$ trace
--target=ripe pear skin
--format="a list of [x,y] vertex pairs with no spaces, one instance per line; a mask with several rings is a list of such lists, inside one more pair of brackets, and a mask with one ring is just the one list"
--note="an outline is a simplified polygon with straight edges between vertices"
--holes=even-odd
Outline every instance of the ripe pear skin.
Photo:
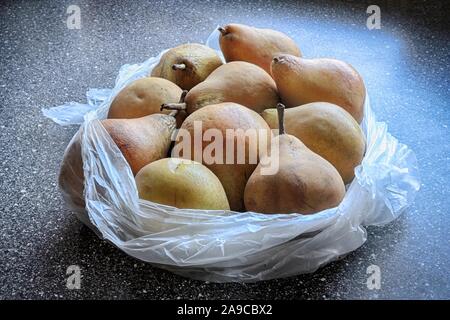
[[189,115],[200,109],[208,105],[217,104],[224,102],[233,102],[242,105],[259,113],[266,109],[275,107],[279,101],[279,98],[275,82],[264,70],[257,66],[246,62],[238,61],[224,64],[212,72],[205,81],[201,82],[187,93],[184,104],[165,104],[165,108],[178,107],[185,108]]
[[132,169],[133,174],[137,174],[140,169],[149,163],[167,156],[171,143],[171,136],[176,126],[176,122],[174,117],[168,115],[156,114],[134,119],[106,119],[101,122],[122,153]]
[[248,211],[263,213],[291,213],[312,214],[329,208],[336,207],[342,200],[345,194],[345,186],[339,174],[331,164],[321,157],[310,150],[298,139],[292,135],[282,134],[272,139],[272,151],[279,149],[279,155],[271,154],[271,156],[279,156],[279,167],[278,172],[272,175],[262,175],[260,163],[249,179],[245,189],[245,206]]
[[204,45],[194,43],[189,44],[184,44],[173,48],[164,53],[159,63],[154,68],[151,73],[151,77],[160,77],[168,80],[176,84],[182,89],[189,90],[199,83],[203,81],[208,77],[210,73],[223,64],[221,59],[214,50]]
[[[243,194],[248,178],[256,167],[261,154],[265,154],[269,147],[272,134],[267,124],[259,114],[241,105],[234,103],[223,103],[214,105],[208,105],[189,115],[183,123],[178,133],[175,146],[172,151],[172,157],[183,157],[201,162],[211,170],[220,180],[225,190],[231,210],[240,211],[244,209]],[[220,142],[222,146],[220,159],[222,163],[218,161],[210,161],[204,157],[206,148],[213,142],[203,141],[196,145],[195,142],[195,123],[201,123],[202,127],[201,134],[203,138],[205,133],[208,129],[213,129],[220,133],[220,137],[214,138],[214,142]],[[266,141],[265,145],[260,139],[260,135],[256,137],[256,143],[250,143],[250,139],[244,134],[247,129],[260,130],[261,136]],[[238,163],[238,146],[245,146],[245,152],[241,154],[243,161]],[[190,155],[185,154],[184,149],[178,154],[177,148],[185,148],[190,148]],[[227,135],[227,130],[236,130],[241,128],[241,132],[237,131],[232,131],[233,135]],[[184,137],[180,135],[184,132],[188,132],[190,136]],[[201,155],[202,159],[195,159],[196,153]],[[230,157],[233,161],[227,161]]]
[[272,61],[271,68],[272,75],[276,83],[282,102],[289,108],[313,102],[327,102],[335,104],[341,107],[351,114],[359,124],[361,123],[364,113],[363,109],[366,92],[365,86],[362,78],[354,68],[345,62],[333,59],[305,59],[286,54],[275,55]]
[[[140,118],[132,119],[106,119],[101,121],[104,127],[118,147],[131,168],[134,175],[143,167],[147,164],[160,159],[166,157],[170,149],[172,132],[175,130],[176,121],[174,117],[167,115],[155,114]],[[79,133],[72,140],[67,148],[61,165],[59,177],[59,183],[66,196],[66,198],[79,208],[84,208],[85,206],[83,193],[84,189],[84,179],[83,162],[81,154],[81,134]]]
[[236,61],[244,61],[258,65],[270,74],[270,67],[273,55],[280,53],[286,53],[301,57],[301,51],[293,40],[283,33],[270,29],[262,29],[240,24],[229,24],[218,29],[221,33],[219,40],[221,49],[227,62]]
[[142,168],[137,174],[135,180],[140,198],[150,201],[183,209],[224,210],[230,210],[225,191],[219,180],[212,171],[200,163],[185,159],[173,158],[164,158],[151,163]]
[[[175,84],[163,78],[151,77],[146,77],[134,81],[120,91],[112,102],[108,114],[108,118],[113,119],[127,119],[138,118],[157,113],[167,114],[171,111],[161,111],[160,107],[162,103],[169,102],[178,102],[182,93],[182,89]],[[177,114],[177,123],[179,126],[186,116],[186,112],[182,111]]]
[[[315,102],[292,108],[285,109],[285,127],[287,132],[299,139],[312,151],[330,162],[339,172],[345,184],[351,182],[354,177],[354,168],[360,164],[363,158],[366,144],[364,135],[360,127],[356,121],[348,112],[336,105],[324,102]],[[266,109],[261,115],[266,121],[271,129],[278,129],[278,118],[276,109]]]

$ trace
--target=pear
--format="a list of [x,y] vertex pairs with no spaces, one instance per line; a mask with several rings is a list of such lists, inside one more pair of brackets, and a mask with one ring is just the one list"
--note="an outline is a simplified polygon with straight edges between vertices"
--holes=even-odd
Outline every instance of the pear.
[[[324,102],[315,102],[292,108],[285,109],[285,127],[287,132],[299,139],[311,150],[331,163],[339,172],[345,184],[351,182],[354,177],[354,168],[361,163],[365,150],[365,138],[363,133],[357,122],[348,112],[336,105]],[[278,129],[278,124],[277,109],[266,109],[261,115],[269,125],[271,129]]]
[[137,174],[135,179],[140,199],[142,199],[179,208],[211,210],[229,210],[229,204],[224,189],[219,180],[212,171],[203,165],[197,162],[185,159],[173,158],[166,158],[152,162],[141,169]]
[[229,24],[218,29],[221,34],[219,40],[221,49],[227,62],[234,61],[246,61],[258,65],[270,74],[270,66],[273,55],[280,53],[287,53],[296,56],[301,56],[301,51],[293,40],[283,33],[269,29],[261,29],[240,24]]
[[[119,92],[112,102],[107,117],[113,119],[126,119],[137,118],[157,113],[169,114],[169,111],[161,111],[160,107],[163,102],[179,102],[183,90],[173,83],[163,78],[151,77],[146,77],[134,81]],[[177,123],[179,127],[186,116],[186,112],[182,111],[177,114]]]
[[279,100],[275,82],[264,70],[257,66],[246,62],[238,61],[228,63],[221,66],[212,72],[206,80],[200,83],[189,91],[186,96],[184,103],[166,103],[161,107],[164,109],[186,110],[189,115],[198,110],[204,106],[226,102],[233,102],[249,108],[259,113],[266,109],[275,107]]
[[[284,132],[284,106],[280,104],[278,108],[279,118],[279,135],[272,140],[271,151],[267,156],[271,158],[271,162],[278,161],[278,170],[272,174],[263,174],[263,162],[260,162],[248,181],[245,189],[244,198],[246,210],[263,213],[291,213],[312,214],[316,212],[337,206],[342,200],[345,194],[345,186],[337,170],[326,160],[313,152],[297,138]],[[263,159],[264,163],[268,159]]]
[[176,123],[175,119],[172,115],[155,114],[135,119],[106,119],[102,121],[104,127],[118,147],[131,167],[133,174],[137,174],[140,169],[147,164],[167,156],[171,143],[171,136],[175,129]]
[[[176,123],[174,115],[155,114],[134,119],[107,119],[100,121],[122,153],[132,170],[134,175],[143,167],[149,163],[167,156],[171,145],[171,136],[175,129]],[[63,161],[61,165],[59,177],[59,184],[64,193],[66,198],[77,207],[84,208],[84,199],[83,195],[84,187],[84,181],[83,162],[81,154],[81,131],[71,141],[65,152]]]
[[[243,194],[247,180],[257,165],[259,157],[267,152],[272,134],[267,124],[259,114],[239,104],[229,102],[206,106],[191,114],[186,118],[178,132],[175,145],[172,151],[172,157],[181,157],[201,162],[211,170],[220,180],[225,190],[231,209],[237,211],[244,210]],[[215,134],[208,138],[207,133]],[[201,138],[197,144],[196,136]]]
[[176,84],[182,89],[189,90],[199,83],[205,80],[211,72],[223,64],[221,58],[217,55],[216,51],[204,45],[194,43],[189,44],[185,44],[172,48],[163,54],[158,64],[153,69],[151,73],[151,77],[160,77],[168,80]]
[[297,57],[287,54],[282,54],[274,56],[271,67],[272,75],[276,83],[282,102],[288,107],[293,107],[312,102],[328,102],[338,105],[343,108],[353,116],[358,123],[362,122],[364,112],[363,108],[366,92],[365,86],[362,78],[356,70],[348,64],[342,61],[331,59],[306,59]]

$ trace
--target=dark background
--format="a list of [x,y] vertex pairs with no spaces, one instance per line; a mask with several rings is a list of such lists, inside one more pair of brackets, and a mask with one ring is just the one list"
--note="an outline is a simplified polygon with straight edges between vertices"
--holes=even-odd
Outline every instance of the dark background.
[[[152,299],[203,298],[280,298],[297,299],[402,298],[435,299],[450,298],[450,217],[450,177],[449,42],[449,7],[445,1],[236,1],[98,1],[73,0],[69,1],[2,1],[0,12],[0,261],[0,299],[51,298],[148,298]],[[167,48],[186,42],[202,42],[217,25],[238,22],[261,27],[270,27],[286,32],[296,40],[306,57],[333,57],[352,63],[363,75],[378,119],[387,123],[391,133],[416,152],[422,176],[422,188],[413,207],[396,221],[384,227],[368,227],[368,242],[343,260],[331,264],[312,274],[251,284],[218,284],[189,280],[161,270],[127,256],[111,245],[99,239],[65,208],[56,185],[58,169],[65,147],[78,127],[60,127],[42,116],[40,108],[58,105],[68,101],[85,101],[85,92],[90,88],[112,87],[119,68],[126,63],[139,63]],[[80,265],[82,274],[81,290],[67,290],[65,269],[70,265]],[[381,290],[368,291],[366,269],[371,263],[381,267],[382,285]],[[69,30],[66,25],[66,9],[71,3],[81,7],[81,30]],[[381,7],[381,30],[368,30],[366,7],[374,3]]]

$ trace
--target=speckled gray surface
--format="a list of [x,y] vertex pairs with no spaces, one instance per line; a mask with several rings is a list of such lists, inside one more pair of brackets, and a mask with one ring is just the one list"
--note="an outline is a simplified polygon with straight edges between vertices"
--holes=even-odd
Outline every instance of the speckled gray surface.
[[[120,1],[80,1],[2,2],[0,13],[0,189],[0,299],[51,298],[148,298],[152,299],[203,298],[274,298],[303,299],[450,298],[450,138],[449,27],[445,24],[448,5],[437,1],[408,6],[379,1],[382,12],[382,29],[369,31],[365,26],[367,5],[356,1],[330,2],[279,2],[189,1],[131,2],[125,5]],[[296,39],[307,57],[335,57],[352,63],[364,76],[377,117],[388,123],[391,133],[415,150],[421,170],[422,188],[413,207],[395,222],[387,226],[369,228],[366,244],[342,260],[331,264],[312,274],[252,284],[213,284],[185,279],[131,258],[109,244],[100,240],[65,209],[56,185],[58,167],[65,147],[77,128],[59,126],[44,118],[39,109],[69,101],[83,101],[88,88],[111,87],[121,64],[140,62],[164,49],[183,42],[204,41],[214,26],[227,22],[239,22],[283,30]],[[73,264],[80,265],[82,274],[81,290],[68,290],[65,285],[66,267]],[[65,23],[67,7],[72,3],[81,7],[82,30],[69,30]],[[366,269],[371,263],[381,267],[382,285],[381,290],[368,290]]]

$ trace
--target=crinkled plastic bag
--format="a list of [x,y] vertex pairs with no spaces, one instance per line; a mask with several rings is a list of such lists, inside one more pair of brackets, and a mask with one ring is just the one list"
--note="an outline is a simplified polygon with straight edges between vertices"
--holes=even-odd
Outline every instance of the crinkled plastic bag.
[[[43,110],[45,115],[61,125],[81,124],[80,129],[70,143],[78,143],[82,153],[84,180],[84,195],[66,185],[60,185],[67,203],[83,222],[123,251],[134,257],[187,277],[217,282],[252,282],[313,272],[322,266],[345,255],[361,246],[367,240],[364,226],[385,224],[394,220],[411,205],[420,186],[415,155],[406,145],[400,143],[388,133],[386,124],[375,120],[367,95],[362,129],[367,139],[366,154],[361,164],[355,169],[356,177],[348,187],[345,197],[339,206],[313,215],[289,214],[268,215],[249,212],[217,211],[179,209],[139,199],[133,175],[126,161],[99,121],[106,117],[111,101],[120,90],[134,80],[147,76],[160,59],[163,52],[157,57],[152,57],[142,64],[124,65],[120,70],[114,89],[94,89],[87,92],[88,104],[72,103]],[[207,45],[217,50],[218,34],[215,30],[208,39]]]

